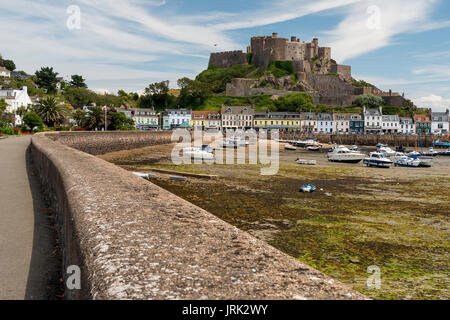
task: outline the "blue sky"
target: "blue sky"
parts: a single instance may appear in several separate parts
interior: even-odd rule
[[[338,62],[351,65],[354,77],[368,81],[385,90],[403,92],[419,106],[443,109],[450,106],[450,2],[441,0],[325,0],[246,0],[209,1],[203,0],[44,0],[1,0],[0,17],[0,51],[4,58],[12,58],[20,69],[32,74],[42,66],[53,66],[62,76],[82,74],[92,90],[115,92],[119,89],[141,92],[152,81],[171,80],[171,87],[176,87],[176,80],[185,76],[192,78],[207,66],[210,51],[245,49],[252,35],[266,35],[276,32],[285,37],[295,35],[306,41],[318,36],[321,46],[332,46],[332,55]],[[67,28],[67,22],[73,15],[67,12],[68,7],[74,5],[80,9],[80,29]]]

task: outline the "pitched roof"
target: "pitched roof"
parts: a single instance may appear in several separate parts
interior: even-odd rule
[[[2,71],[11,72],[9,70],[4,67],[0,66],[0,71]]]

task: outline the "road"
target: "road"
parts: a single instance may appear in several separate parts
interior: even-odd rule
[[[55,245],[56,241],[55,230],[50,222],[48,210],[46,209],[39,182],[33,173],[30,157],[27,150],[31,140],[30,136],[19,136],[0,140],[0,300],[51,299],[55,296],[55,285],[58,280],[58,257]]]

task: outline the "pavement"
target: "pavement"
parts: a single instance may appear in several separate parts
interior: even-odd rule
[[[34,174],[29,155],[27,150],[31,140],[30,136],[15,136],[0,140],[0,300],[33,300],[52,299],[55,295],[55,285],[59,281],[58,270],[59,263],[56,249],[56,233],[49,217],[49,212],[46,208],[39,181]]]

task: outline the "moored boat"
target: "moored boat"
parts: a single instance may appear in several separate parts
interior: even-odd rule
[[[286,144],[284,147],[285,150],[289,150],[294,151],[298,148],[290,144]]]
[[[404,167],[419,167],[420,163],[420,159],[415,159],[405,156],[395,160],[394,164],[395,166]]]
[[[315,160],[311,160],[297,159],[296,162],[301,165],[316,165],[317,163],[317,161]]]
[[[310,151],[318,152],[320,151],[320,147],[318,146],[310,146],[306,148]]]
[[[385,157],[385,155],[381,153],[377,152],[371,152],[370,157],[363,159],[363,163],[369,167],[373,167],[372,166],[376,167],[389,168],[393,163],[393,161]]]
[[[392,150],[390,147],[384,146],[386,147],[380,147],[378,150],[378,152],[383,154],[386,157],[390,157],[395,156],[396,152],[397,151]]]
[[[365,157],[366,155],[362,153],[354,151],[349,150],[348,148],[344,147],[340,146],[342,147],[337,147],[333,149],[333,151],[328,153],[328,160],[332,162],[354,163],[358,163],[362,161]]]
[[[214,160],[214,154],[210,152],[202,150],[201,148],[192,147],[188,147],[183,149],[183,154],[188,156],[193,159],[208,160]]]

